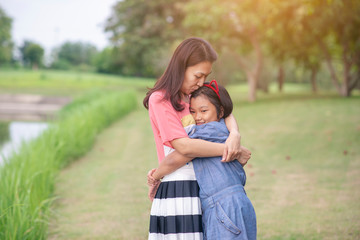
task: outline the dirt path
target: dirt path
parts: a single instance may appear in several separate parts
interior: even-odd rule
[[[148,170],[156,165],[156,156],[155,147],[147,113],[143,107],[114,124],[99,135],[93,148],[89,153],[63,170],[57,180],[56,193],[60,197],[56,203],[55,214],[50,227],[50,239],[142,239],[147,238],[150,203],[147,199],[146,174]]]

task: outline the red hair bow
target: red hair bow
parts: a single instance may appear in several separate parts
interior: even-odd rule
[[[214,79],[208,84],[204,84],[204,86],[211,88],[217,95],[219,98],[220,101],[220,98],[218,85],[215,79]],[[215,84],[215,88],[211,85],[214,83]]]

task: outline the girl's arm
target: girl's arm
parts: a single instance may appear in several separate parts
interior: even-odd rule
[[[171,173],[177,169],[184,165],[188,162],[192,160],[192,158],[182,155],[178,152],[176,150],[166,156],[159,165],[157,169],[153,169],[149,171],[147,176],[148,180],[149,191],[148,192],[148,196],[151,201],[154,199],[158,188],[161,181],[159,180],[162,178],[166,175]]]
[[[166,175],[171,173],[184,165],[195,157],[204,157],[221,156],[222,152],[224,151],[225,145],[220,143],[215,143],[197,139],[183,138],[173,140],[171,143],[176,150],[169,154],[162,160],[157,169],[153,169],[147,174],[148,180],[148,184],[150,188],[149,194],[149,198],[152,199],[150,196],[150,192],[155,195],[156,189],[159,183],[160,179]],[[197,148],[198,151],[191,151],[192,148],[186,148],[188,144],[192,144],[192,147]]]
[[[152,173],[152,177],[157,180],[159,180],[164,177],[164,176],[169,174],[181,167],[193,159],[193,158],[182,155],[177,151],[173,151],[173,152],[167,155],[162,161],[159,165],[157,169]]]
[[[150,174],[154,179],[158,180],[176,170],[184,165],[191,160],[196,157],[204,157],[221,156],[222,152],[224,151],[225,145],[220,143],[215,143],[197,139],[183,138],[178,139],[174,139],[171,143],[175,150],[169,154],[162,160],[157,169]],[[192,148],[186,148],[188,145],[186,144],[192,144],[193,148],[197,148],[197,151],[191,151]]]
[[[239,132],[238,127],[236,120],[232,114],[231,114],[226,118],[225,119],[225,123],[230,133],[228,138],[225,143],[225,148],[222,156],[222,161],[225,162],[229,162],[235,159],[240,159],[241,157],[241,153],[242,149],[241,144],[241,136]]]

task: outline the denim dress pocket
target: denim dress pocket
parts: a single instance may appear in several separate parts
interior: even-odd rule
[[[228,216],[221,206],[219,202],[217,202],[215,207],[216,211],[216,215],[217,219],[220,223],[222,225],[229,231],[237,235],[238,235],[242,232],[233,222]]]

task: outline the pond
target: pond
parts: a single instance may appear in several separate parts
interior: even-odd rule
[[[20,147],[22,143],[30,140],[35,138],[41,134],[42,132],[48,128],[48,123],[44,122],[12,122],[8,123],[0,122],[0,166],[6,158],[7,158]]]

